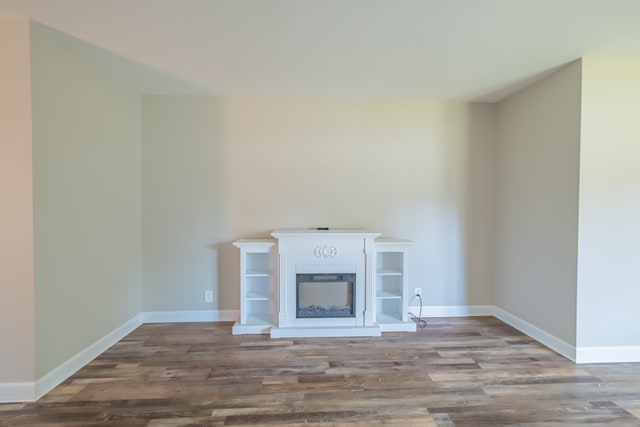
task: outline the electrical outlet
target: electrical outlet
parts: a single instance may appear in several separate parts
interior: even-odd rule
[[[421,288],[414,288],[414,296],[420,296],[422,295],[422,291]]]
[[[204,297],[204,301],[207,302],[213,302],[213,291],[211,290],[205,290]]]

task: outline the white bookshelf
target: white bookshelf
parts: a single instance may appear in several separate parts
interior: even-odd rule
[[[375,258],[374,262],[375,280],[375,320],[382,332],[401,331],[416,331],[416,325],[408,316],[408,302],[411,297],[408,284],[407,253],[414,242],[401,239],[377,238],[375,242]]]
[[[233,243],[240,251],[240,319],[233,327],[233,334],[257,334],[268,333],[275,326],[277,312],[276,271],[276,241],[272,239],[242,239]]]

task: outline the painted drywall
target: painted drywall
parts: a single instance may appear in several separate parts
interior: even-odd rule
[[[142,273],[141,244],[141,131],[140,96],[124,88],[103,74],[74,51],[66,42],[66,36],[39,24],[31,23],[31,37],[33,121],[36,343],[36,375],[40,378],[141,312]]]
[[[417,241],[410,254],[411,286],[422,286],[426,305],[464,305],[491,304],[492,269],[493,257],[490,249],[475,252],[471,261],[467,259],[473,248],[491,248],[487,230],[491,227],[493,157],[477,151],[493,143],[493,106],[456,103],[294,100],[159,96],[143,97],[143,147],[144,311],[223,309],[238,309],[239,301],[238,251],[230,243],[238,238],[267,236],[274,229],[326,226],[340,228],[364,228]],[[205,289],[214,289],[214,303],[203,303]],[[466,277],[465,266],[472,263],[474,277]]]
[[[640,253],[640,127],[637,120],[640,109],[640,61],[631,61],[584,58],[582,73],[583,79],[580,166],[580,206],[579,231],[577,341],[580,347],[640,346],[640,330],[636,327],[640,322],[640,313],[637,303],[640,299],[640,272],[638,268]]]
[[[33,238],[31,96],[29,44],[29,22],[25,19],[4,19],[0,20],[0,107],[0,359],[0,393],[3,384],[31,382],[35,381],[35,351],[34,278],[33,271],[34,255]]]
[[[143,96],[143,225],[144,311],[202,310],[216,308],[236,308],[233,304],[218,304],[219,294],[214,292],[214,303],[204,303],[204,291],[217,288],[219,246],[234,237],[223,218],[223,180],[221,174],[222,159],[220,137],[222,115],[218,100],[208,97]]]
[[[573,63],[531,86],[498,103],[498,165],[496,235],[496,272],[495,305],[513,315],[571,345],[575,345],[576,327],[576,278],[578,227],[578,180],[579,172],[581,68],[580,61]]]
[[[494,256],[495,240],[496,195],[497,173],[497,109],[495,104],[470,104],[471,111],[467,128],[468,142],[466,174],[467,176],[465,206],[465,225],[464,241],[466,263],[464,271],[467,291],[467,301],[477,305],[494,306],[495,260]]]

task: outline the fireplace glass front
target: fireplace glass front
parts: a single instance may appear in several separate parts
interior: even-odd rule
[[[296,274],[297,290],[297,318],[336,318],[355,317],[354,297],[355,287],[355,273],[348,273],[330,274],[323,273],[319,274]]]

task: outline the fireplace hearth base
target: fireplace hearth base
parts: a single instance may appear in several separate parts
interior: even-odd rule
[[[380,337],[382,331],[379,326],[372,326],[368,327],[272,327],[270,331],[270,336],[273,338],[304,338],[327,337]]]

